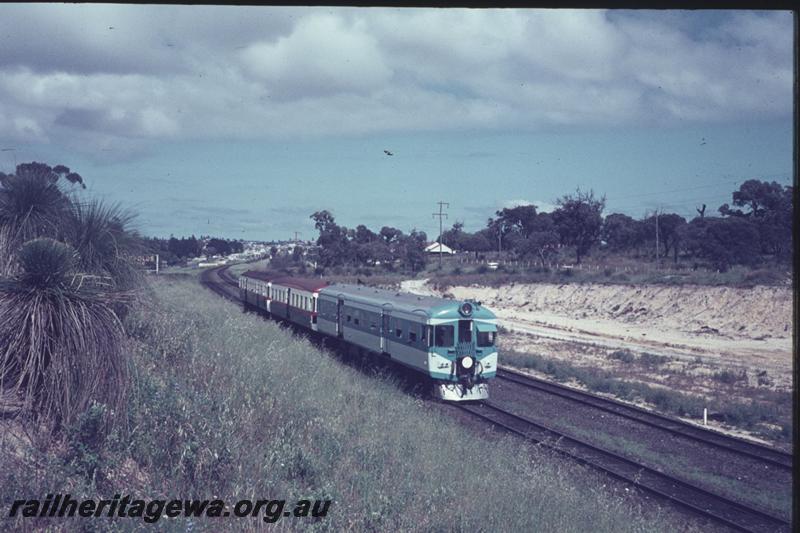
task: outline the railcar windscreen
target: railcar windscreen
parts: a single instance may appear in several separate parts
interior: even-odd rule
[[[459,330],[458,334],[459,336],[458,341],[461,343],[472,343],[472,320],[459,320]]]
[[[477,345],[480,347],[489,347],[494,345],[496,340],[496,331],[482,331],[478,330],[477,337]]]
[[[450,325],[436,325],[435,328],[435,346],[440,347],[452,347],[454,344],[454,326]]]

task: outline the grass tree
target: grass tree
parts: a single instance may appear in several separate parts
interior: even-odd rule
[[[68,210],[69,200],[59,187],[57,182],[42,174],[21,174],[9,175],[1,174],[0,179],[0,276],[10,275],[16,266],[14,261],[21,245],[29,240],[43,236],[57,236]]]
[[[135,295],[141,279],[133,259],[141,249],[139,237],[131,230],[133,215],[117,205],[108,205],[98,201],[81,201],[63,182],[84,185],[81,177],[60,164],[52,168],[39,162],[18,166],[15,175],[0,174],[0,413],[12,411],[34,415],[54,427],[70,424],[95,401],[104,404],[108,413],[118,413],[124,401],[127,387],[127,359],[123,351],[125,332],[120,319]]]
[[[11,397],[20,403],[23,411],[35,413],[41,420],[54,422],[56,426],[70,423],[94,401],[104,403],[113,412],[118,412],[124,400],[127,381],[127,364],[123,352],[124,328],[111,306],[131,296],[126,292],[108,291],[95,284],[82,283],[78,270],[79,256],[73,246],[48,238],[38,238],[24,244],[19,254],[20,272],[16,277],[0,281],[0,382],[7,398]]]
[[[91,200],[87,202],[73,202],[66,218],[65,241],[71,244],[77,252],[79,270],[106,278],[119,290],[127,290],[137,287],[141,281],[141,272],[132,260],[134,256],[143,253],[143,245],[141,239],[131,228],[135,216],[117,204],[109,205],[97,200]]]

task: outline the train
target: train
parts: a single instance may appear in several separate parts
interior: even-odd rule
[[[471,401],[489,399],[488,382],[496,376],[498,360],[497,339],[497,316],[479,302],[472,300],[457,301],[443,298],[406,293],[359,285],[336,283],[330,284],[322,280],[301,278],[250,270],[241,275],[238,282],[240,297],[246,307],[260,309],[272,317],[286,321],[326,337],[335,339],[373,356],[384,356],[431,379],[435,396],[445,401]]]

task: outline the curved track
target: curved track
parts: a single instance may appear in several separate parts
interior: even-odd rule
[[[793,460],[792,454],[703,428],[680,420],[599,396],[516,372],[502,367],[498,371],[497,378],[543,392],[561,397],[611,413],[616,415],[724,450],[746,456],[791,472]]]
[[[783,519],[715,494],[611,452],[607,451],[575,438],[566,435],[488,402],[477,404],[453,404],[453,408],[465,411],[509,432],[600,470],[614,477],[630,483],[647,492],[668,500],[716,522],[741,531],[755,532],[768,531],[791,531],[790,523]]]
[[[452,404],[453,408],[462,410],[495,426],[602,471],[616,478],[632,484],[647,492],[668,500],[716,522],[741,531],[755,532],[768,531],[791,531],[790,522],[760,510],[715,494],[611,452],[566,435],[488,402],[473,404]],[[783,452],[717,433],[668,417],[505,369],[500,368],[497,377],[530,388],[567,398],[660,429],[769,463],[779,467],[791,469],[792,456]],[[238,282],[227,272],[228,266],[210,268],[201,273],[200,282],[218,295],[239,302]]]
[[[199,275],[200,283],[219,295],[228,299],[238,302],[240,301],[237,281],[227,271],[228,265],[220,267],[216,267],[205,270]]]

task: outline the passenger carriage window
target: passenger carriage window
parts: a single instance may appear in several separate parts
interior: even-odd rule
[[[414,342],[418,341],[417,340],[417,335],[415,332],[411,331],[409,333],[409,341]]]
[[[454,326],[450,325],[437,325],[434,332],[435,346],[440,347],[452,347],[454,344]]]

